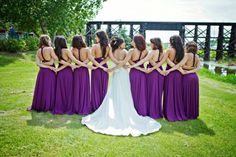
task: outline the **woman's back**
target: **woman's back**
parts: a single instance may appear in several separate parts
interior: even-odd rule
[[[104,54],[103,56],[103,54],[100,44],[95,44],[92,48],[92,55],[96,58],[106,58],[110,49],[107,45],[105,56]]]

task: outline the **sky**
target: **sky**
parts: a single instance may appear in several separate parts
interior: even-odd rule
[[[236,0],[108,0],[103,3],[103,8],[99,11],[97,15],[93,20],[96,21],[162,21],[197,22],[236,22]],[[147,31],[146,33],[148,41],[152,37],[158,36],[163,38],[163,41],[167,41],[170,36],[174,34],[178,34],[178,32],[160,31]]]

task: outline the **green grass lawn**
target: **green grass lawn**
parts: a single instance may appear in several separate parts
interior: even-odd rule
[[[75,115],[71,116],[65,115],[53,115],[49,113],[26,112],[26,108],[31,105],[36,76],[38,69],[34,62],[35,55],[31,52],[26,53],[12,54],[0,53],[0,156],[95,156],[125,156],[136,157],[141,156],[148,157],[157,156],[164,157],[168,156],[173,157],[188,157],[192,156],[196,157],[215,156],[229,157],[236,156],[236,85],[228,83],[221,82],[214,79],[210,79],[200,73],[200,116],[198,120],[193,120],[182,122],[169,122],[165,120],[158,120],[162,125],[162,129],[158,132],[146,136],[136,137],[121,137],[109,136],[95,133],[80,124],[81,116]]]

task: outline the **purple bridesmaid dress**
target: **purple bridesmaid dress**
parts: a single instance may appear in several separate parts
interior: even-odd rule
[[[56,77],[55,72],[47,68],[40,68],[37,78],[34,93],[33,100],[31,108],[27,109],[30,110],[34,110],[39,112],[41,111],[43,112],[50,111],[54,104],[55,96],[55,91]],[[44,58],[43,53],[43,48],[41,48],[41,55],[43,59],[43,62],[49,62]]]
[[[106,72],[100,68],[96,68],[98,69],[93,69],[91,73],[91,99],[92,111],[94,112],[101,104],[107,92],[108,86],[108,82],[109,76],[108,72]],[[100,63],[101,61],[102,63],[103,59],[102,57],[98,57],[100,58],[95,58],[96,61]],[[102,65],[105,67],[108,67],[108,65],[106,64]]]
[[[73,99],[74,103],[73,108],[74,108],[74,112],[81,115],[86,115],[91,113],[92,111],[92,107],[90,103],[90,86],[89,73],[88,68],[84,67],[79,67],[81,68],[76,68],[74,71],[74,82],[73,84],[74,88]],[[80,53],[79,55],[79,61],[80,59]]]
[[[192,74],[187,74],[183,76],[183,101],[185,109],[185,112],[188,119],[197,119],[197,118],[199,115],[199,81],[198,77],[196,73],[190,73]]]
[[[67,67],[62,70],[58,72],[57,76],[56,89],[55,103],[54,107],[52,111],[53,114],[74,114],[73,107],[73,100],[72,102],[73,96],[73,72],[71,68],[72,67]],[[59,67],[63,65],[59,64]]]
[[[187,118],[185,114],[183,100],[183,93],[182,74],[177,70],[171,72],[165,77],[164,88],[164,92],[163,111],[164,117],[169,121],[180,121],[187,120]],[[167,70],[171,68],[168,64],[167,66]]]
[[[163,118],[162,109],[162,96],[164,84],[164,76],[160,74],[157,70],[153,70],[151,73],[147,74],[146,73],[147,79],[147,95],[148,111],[148,115],[152,118],[157,119],[159,118]],[[147,66],[148,68],[152,68],[153,66],[149,63]],[[159,58],[158,56],[158,61],[156,62],[159,62]],[[162,67],[159,68],[162,70]]]
[[[143,72],[134,68],[131,68],[129,75],[130,75],[131,90],[134,103],[135,107],[136,110],[138,114],[144,116],[148,116],[147,96],[147,91],[146,86],[147,88],[146,81],[146,73]],[[136,63],[141,59],[137,59],[139,60],[133,61]],[[140,67],[144,67],[143,63]]]

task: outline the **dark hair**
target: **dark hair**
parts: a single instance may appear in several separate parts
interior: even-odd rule
[[[198,49],[197,44],[196,42],[192,41],[191,41],[187,43],[186,44],[185,48],[186,46],[186,53],[193,53],[194,57],[193,55],[193,65],[192,66],[196,65],[195,64],[195,56],[197,52]]]
[[[83,48],[87,47],[85,42],[84,41],[82,36],[80,35],[75,35],[72,40],[72,47],[75,48],[76,48],[80,51],[81,48]]]
[[[173,61],[176,61],[178,64],[184,57],[184,52],[183,43],[181,37],[178,35],[173,35],[175,36],[171,36],[170,39],[170,44],[172,47],[173,48],[176,50],[175,60]]]
[[[108,37],[106,33],[104,31],[100,30],[96,32],[96,36],[98,37],[100,41],[99,42],[101,47],[102,53],[102,57],[105,57],[107,49],[107,48],[109,45]]]
[[[137,49],[141,52],[140,53],[139,60],[141,58],[142,54],[143,51],[146,50],[146,43],[144,37],[140,34],[136,35],[133,37],[133,40]]]
[[[63,58],[62,57],[62,50],[63,48],[67,48],[67,43],[65,38],[63,37],[65,36],[56,36],[54,40],[55,52],[59,59]]]
[[[157,50],[158,49],[160,53],[163,53],[163,48],[162,43],[160,38],[152,38],[151,37],[150,42],[154,45],[153,50]]]
[[[113,37],[111,40],[110,44],[112,48],[112,52],[113,52],[117,49],[118,49],[121,44],[125,42],[124,41],[122,38],[117,37]]]
[[[51,46],[51,42],[50,44],[51,40],[50,37],[47,35],[41,35],[40,37],[39,48],[42,48],[44,46]]]

